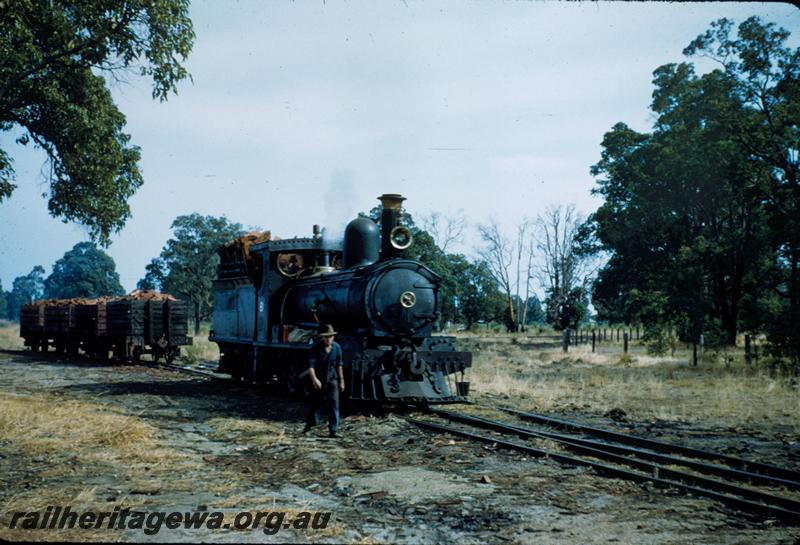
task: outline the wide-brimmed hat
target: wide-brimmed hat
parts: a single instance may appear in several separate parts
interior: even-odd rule
[[[334,329],[332,325],[328,324],[327,324],[320,327],[319,335],[322,337],[331,336],[336,335],[337,333]]]

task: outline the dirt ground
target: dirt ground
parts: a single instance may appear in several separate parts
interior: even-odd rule
[[[150,367],[119,366],[8,351],[0,353],[0,539],[222,542],[484,543],[799,543],[800,530],[748,518],[713,502],[596,475],[590,471],[420,431],[406,421],[403,414],[368,408],[345,415],[340,439],[328,439],[323,425],[307,435],[301,435],[305,406],[256,387],[235,386],[223,380],[209,380]],[[230,515],[243,511],[331,511],[332,519],[325,530],[282,529],[272,536],[260,530],[163,529],[154,536],[139,530],[9,530],[11,513],[44,509],[49,505],[71,505],[73,510],[111,511],[116,506],[152,511],[224,511]],[[586,409],[554,413],[606,426],[617,426],[798,469],[797,431],[776,426],[731,426],[650,419],[617,421]],[[508,395],[480,394],[481,403],[514,404]]]

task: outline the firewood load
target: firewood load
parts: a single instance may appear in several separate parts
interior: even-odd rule
[[[138,289],[125,296],[116,299],[123,300],[152,301],[178,301],[175,297],[169,294],[150,290],[140,290]]]
[[[220,257],[220,263],[219,268],[220,272],[232,270],[244,270],[250,275],[255,274],[259,267],[259,264],[255,262],[250,253],[250,249],[253,245],[272,240],[271,232],[269,230],[261,232],[249,232],[219,247],[216,251]]]

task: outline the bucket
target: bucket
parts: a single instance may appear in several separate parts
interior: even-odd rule
[[[470,382],[456,382],[457,395],[464,397],[465,397],[469,395],[469,390]]]

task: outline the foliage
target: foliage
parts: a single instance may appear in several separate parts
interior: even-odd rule
[[[506,298],[499,288],[496,281],[485,264],[479,261],[469,265],[465,275],[466,279],[462,301],[462,313],[467,329],[471,329],[477,322],[495,322],[504,323],[508,307]]]
[[[106,295],[123,295],[124,291],[121,285],[114,261],[110,256],[90,242],[81,242],[76,245],[54,264],[52,272],[44,281],[44,290],[47,298],[93,298]]]
[[[610,255],[593,286],[593,301],[601,319],[639,321],[654,328],[673,325],[683,339],[696,341],[703,333],[707,342],[733,343],[740,328],[752,331],[764,327],[791,345],[800,325],[790,310],[800,305],[800,276],[795,272],[800,253],[800,193],[784,190],[797,187],[798,87],[800,52],[782,48],[788,33],[752,17],[739,26],[739,39],[730,38],[731,21],[720,20],[686,49],[684,53],[710,55],[720,61],[722,68],[697,76],[691,63],[669,64],[655,69],[652,109],[657,116],[653,133],[637,133],[621,122],[603,137],[601,160],[591,168],[599,183],[594,192],[603,196],[606,202],[593,214],[582,233],[584,246]],[[778,317],[774,324],[792,324],[780,334],[767,322]]]
[[[655,322],[646,322],[644,328],[642,339],[642,343],[646,348],[648,354],[654,356],[664,356],[669,351],[675,348],[675,339],[672,337],[670,328],[659,323]]]
[[[546,321],[557,331],[561,331],[568,328],[575,330],[588,316],[588,298],[586,292],[582,286],[578,286],[573,288],[568,294],[556,294],[548,290],[545,303],[546,309]]]
[[[38,265],[33,267],[32,271],[26,275],[15,278],[12,284],[12,289],[5,294],[7,310],[6,316],[11,320],[18,320],[21,305],[43,298],[44,290],[44,268]],[[0,313],[0,317],[4,317]]]
[[[0,319],[4,319],[8,316],[7,301],[7,296],[2,287],[2,282],[0,279]]]
[[[153,97],[164,100],[188,74],[179,59],[185,60],[193,46],[194,34],[188,14],[189,0],[129,0],[125,2],[66,0],[55,3],[44,0],[3,2],[0,20],[0,131],[18,128],[24,132],[16,141],[23,146],[31,143],[44,150],[50,163],[49,174],[50,192],[48,206],[51,215],[86,225],[92,237],[106,246],[111,234],[120,230],[130,215],[128,200],[143,182],[139,168],[140,150],[130,143],[130,136],[123,132],[125,117],[113,102],[107,84],[107,78],[119,79],[132,70],[153,78]],[[0,201],[10,196],[14,188],[14,171],[9,153],[0,148]]]
[[[739,25],[737,35],[732,36],[733,22],[723,18],[714,22],[709,30],[694,40],[683,52],[687,55],[698,55],[710,57],[722,65],[725,77],[744,112],[730,121],[750,163],[759,169],[759,176],[751,179],[750,184],[761,200],[770,242],[772,268],[764,276],[766,292],[756,299],[767,299],[759,303],[776,311],[765,315],[763,325],[777,354],[789,357],[800,368],[800,152],[797,147],[800,136],[800,48],[792,50],[785,45],[791,33],[770,23],[763,23],[758,17],[751,17]]]
[[[526,304],[527,308],[525,324],[527,325],[544,324],[547,319],[546,314],[542,308],[541,302],[536,295],[528,297]]]
[[[188,215],[179,216],[172,222],[173,238],[169,239],[163,248],[159,257],[155,258],[146,266],[146,276],[136,285],[141,289],[155,289],[167,292],[190,303],[194,309],[195,327],[195,335],[199,332],[200,322],[212,314],[212,284],[220,258],[216,251],[219,246],[243,234],[242,226],[237,223],[231,223],[224,217],[203,216],[196,213]]]

